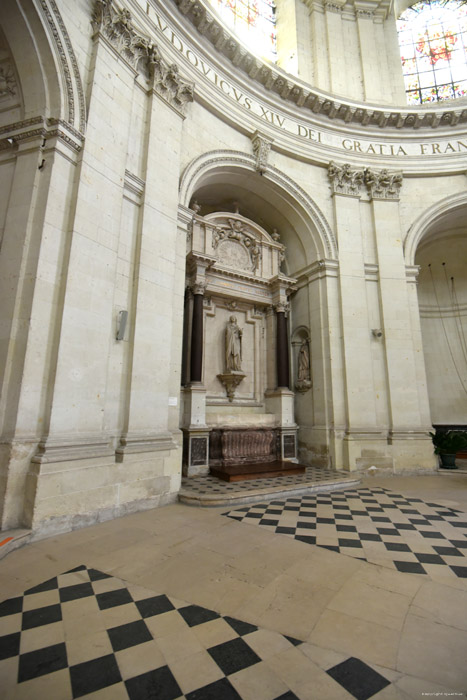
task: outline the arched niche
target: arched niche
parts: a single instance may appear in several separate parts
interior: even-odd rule
[[[16,0],[3,0],[0,21],[0,28],[10,51],[21,90],[22,100],[21,121],[41,117],[64,120],[79,131],[85,132],[85,103],[84,92],[76,58],[63,20],[55,3],[50,5],[43,0],[37,3],[37,8],[33,2],[21,3]]]
[[[431,420],[434,425],[467,425],[467,277],[466,270],[467,250],[467,195],[463,194],[447,198],[424,213],[411,229],[406,244],[407,258],[419,267],[418,284],[418,298],[423,350],[424,355]]]
[[[294,181],[277,169],[269,166],[262,176],[256,170],[254,157],[241,152],[227,151],[214,151],[199,157],[187,167],[182,177],[180,189],[180,204],[189,207],[195,199],[203,215],[218,211],[235,211],[258,224],[272,234],[275,229],[279,232],[281,242],[287,247],[285,270],[287,274],[294,276],[301,270],[316,261],[324,258],[337,259],[337,245],[331,228],[318,206]]]

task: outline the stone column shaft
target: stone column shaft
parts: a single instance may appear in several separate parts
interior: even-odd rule
[[[276,318],[277,340],[277,384],[278,388],[289,388],[290,381],[289,372],[289,354],[288,343],[287,322],[284,311],[276,311]]]
[[[203,341],[203,294],[199,291],[195,291],[193,299],[193,312],[192,323],[191,346],[190,371],[190,378],[191,382],[202,382]]]

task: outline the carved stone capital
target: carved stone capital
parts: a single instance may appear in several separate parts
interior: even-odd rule
[[[290,309],[290,304],[287,302],[280,302],[274,306],[276,313],[283,313],[287,315]]]
[[[386,169],[378,171],[368,168],[364,170],[364,180],[368,190],[368,193],[371,199],[398,200],[400,189],[402,185],[403,179],[402,173],[393,171],[391,172]]]
[[[202,281],[196,281],[192,283],[191,288],[193,295],[204,295],[207,286],[206,282]]]
[[[182,113],[188,101],[193,101],[194,89],[194,84],[184,81],[179,74],[177,65],[171,64],[164,60],[157,45],[152,42],[150,38],[142,35],[134,27],[131,14],[126,8],[118,8],[112,0],[95,0],[92,23],[95,33],[100,32],[112,46],[127,62],[136,71],[143,69],[152,82],[154,91],[162,97],[172,106]]]
[[[341,194],[350,196],[359,197],[361,192],[361,186],[364,180],[364,171],[353,167],[347,163],[341,165],[331,161],[328,167],[328,176],[330,180],[332,188],[334,194]]]
[[[251,138],[254,156],[256,157],[256,171],[262,174],[266,171],[267,167],[269,154],[272,146],[273,140],[260,133],[259,131],[255,131]]]

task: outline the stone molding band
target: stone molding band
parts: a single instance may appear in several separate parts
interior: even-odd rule
[[[462,123],[467,123],[467,108],[459,106],[449,109],[443,108],[427,111],[423,108],[407,110],[368,104],[356,103],[342,99],[336,99],[311,88],[275,66],[271,66],[250,53],[204,5],[201,0],[172,0],[178,7],[180,11],[212,45],[238,69],[242,70],[263,87],[285,100],[330,120],[338,120],[348,124],[357,124],[362,127],[375,127],[401,129],[438,128],[453,127]]]

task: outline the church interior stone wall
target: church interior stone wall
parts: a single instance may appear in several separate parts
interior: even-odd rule
[[[350,4],[278,1],[278,24],[284,22],[277,67],[253,56],[226,32],[222,42],[193,15],[193,2],[32,0],[23,14],[18,0],[4,0],[0,25],[0,267],[2,290],[0,428],[0,504],[2,527],[28,526],[40,534],[68,529],[176,500],[182,476],[183,431],[206,441],[211,426],[258,424],[298,433],[298,458],[305,463],[347,470],[430,471],[436,467],[428,432],[433,423],[465,423],[465,398],[445,336],[466,332],[465,246],[467,111],[463,102],[407,109],[397,55],[394,16],[384,2],[371,2],[367,14]],[[234,254],[227,241],[202,251],[190,243],[197,225],[221,215],[242,217],[270,237],[268,247],[285,246],[281,270],[265,269],[266,247],[259,266],[244,272],[248,293],[220,268],[249,265],[249,246]],[[226,325],[233,314],[243,331],[242,379],[231,402],[219,377],[225,372],[222,346]],[[427,274],[427,263],[442,256],[455,278],[459,306],[453,311],[444,288],[439,314]],[[201,381],[192,383],[188,371],[194,299],[202,287],[203,352]],[[287,320],[289,387],[278,385],[276,355],[277,312]],[[465,359],[459,338],[455,345],[457,362],[465,384]],[[213,14],[205,2],[203,18]],[[260,289],[269,290],[260,304]]]

